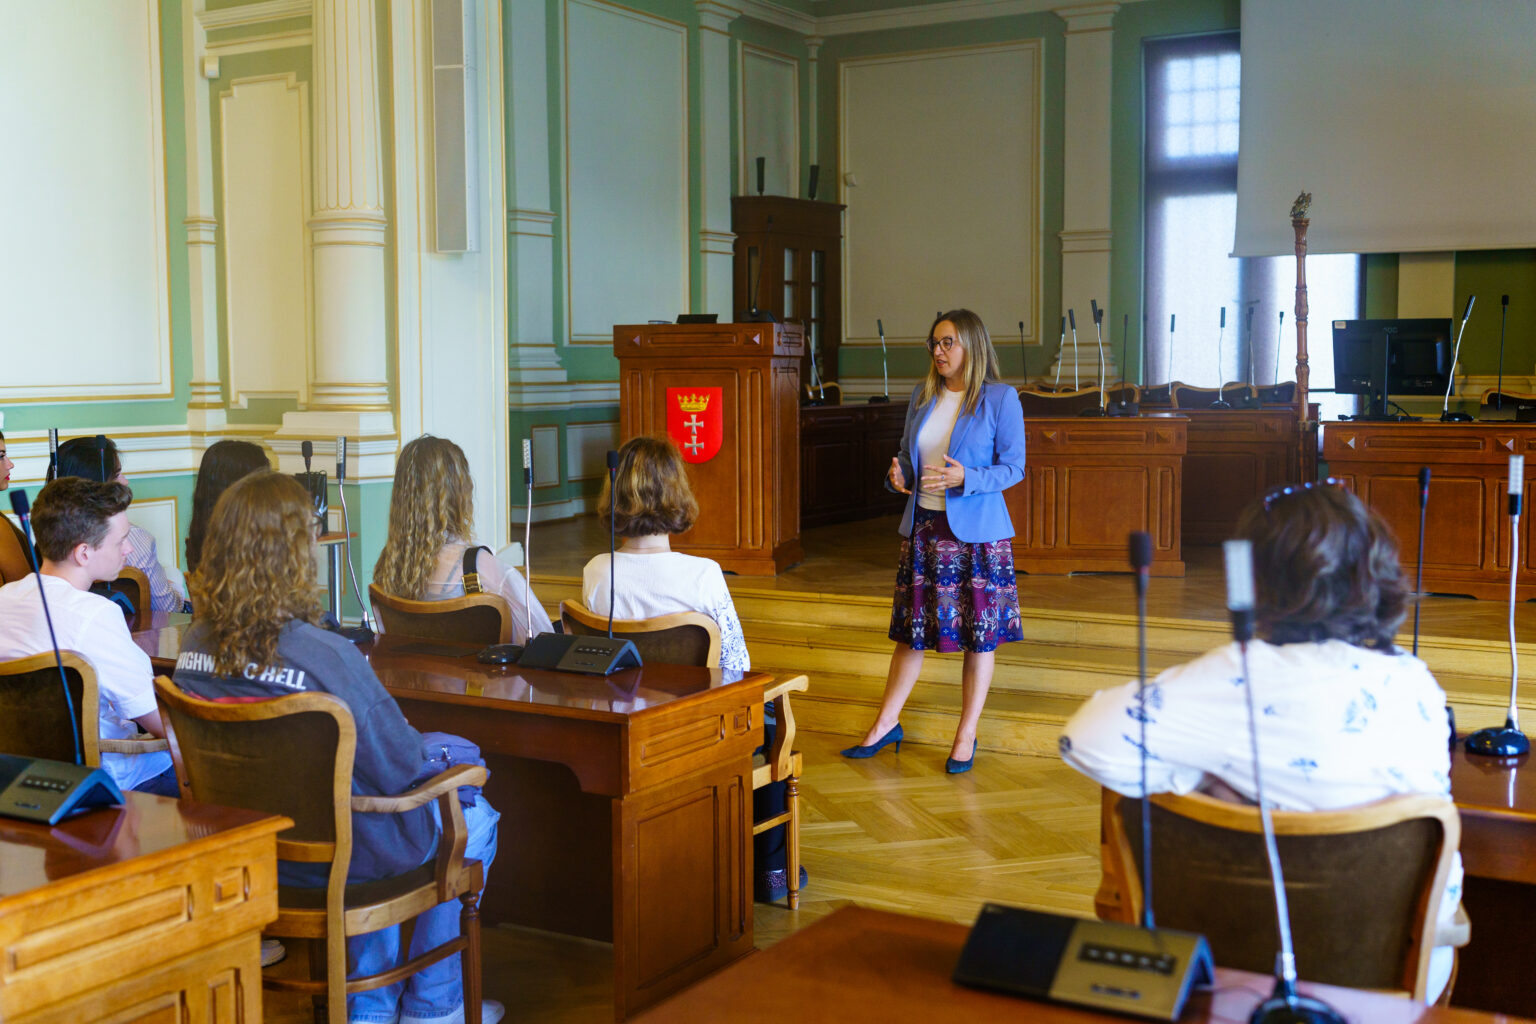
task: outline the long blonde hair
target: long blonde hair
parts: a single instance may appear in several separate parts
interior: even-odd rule
[[[963,411],[967,414],[974,413],[985,384],[1000,381],[1001,375],[997,355],[984,324],[975,313],[967,309],[955,309],[939,315],[930,327],[928,337],[931,341],[938,324],[944,321],[954,323],[958,343],[965,349],[966,355]],[[919,399],[920,405],[925,405],[934,399],[944,387],[944,380],[931,358],[928,371],[923,381]]]
[[[218,500],[211,515],[197,573],[189,576],[196,621],[206,628],[216,675],[236,675],[252,663],[262,667],[276,663],[279,633],[290,620],[315,621],[319,616],[312,543],[315,518],[310,496],[303,486],[290,476],[267,470],[248,475],[233,483]]]
[[[386,541],[375,566],[373,580],[386,592],[411,600],[421,599],[435,567],[438,553],[448,542],[471,540],[474,515],[473,482],[465,454],[453,441],[424,434],[405,445],[398,460],[394,480]]]

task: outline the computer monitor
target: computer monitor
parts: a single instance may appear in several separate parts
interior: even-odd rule
[[[1452,369],[1454,339],[1452,318],[1333,320],[1335,393],[1369,396],[1366,418],[1388,419],[1388,395],[1445,395]]]

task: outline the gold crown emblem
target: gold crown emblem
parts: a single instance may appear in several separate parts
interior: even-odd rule
[[[677,397],[679,408],[685,412],[693,413],[707,411],[710,396],[706,394],[682,394]]]

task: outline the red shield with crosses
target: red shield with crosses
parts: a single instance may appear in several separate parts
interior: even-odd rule
[[[723,440],[723,389],[719,387],[666,388],[666,421],[668,435],[678,446],[686,463],[703,463],[713,458],[720,450]]]

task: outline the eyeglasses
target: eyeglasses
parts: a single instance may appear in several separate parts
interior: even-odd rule
[[[937,349],[941,349],[947,353],[958,344],[957,339],[947,336],[941,339],[935,339],[930,337],[926,342],[927,349],[932,353]]]
[[[1337,478],[1329,477],[1318,481],[1305,483],[1297,485],[1287,485],[1271,490],[1263,499],[1262,503],[1265,513],[1269,512],[1276,503],[1294,495],[1322,487],[1344,487],[1344,481]]]

